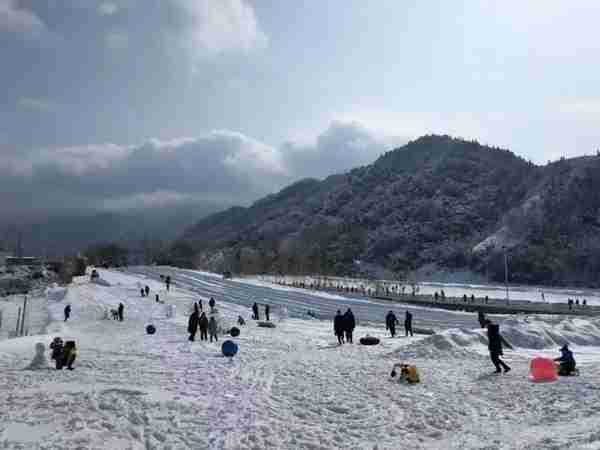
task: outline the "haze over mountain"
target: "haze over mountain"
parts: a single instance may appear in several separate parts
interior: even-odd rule
[[[411,276],[418,269],[429,266],[452,270],[468,269],[501,281],[504,276],[503,247],[510,253],[511,281],[529,283],[578,283],[597,284],[600,274],[600,156],[565,159],[543,166],[537,166],[507,151],[445,136],[426,136],[385,154],[372,164],[324,180],[304,179],[258,201],[248,208],[237,207],[208,217],[187,230],[178,246],[179,256],[187,257],[192,264],[211,270],[231,270],[252,273],[262,272],[356,274],[367,263],[376,268],[385,268],[397,276]]]

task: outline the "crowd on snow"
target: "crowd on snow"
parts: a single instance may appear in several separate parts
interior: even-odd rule
[[[193,312],[189,315],[188,325],[189,341],[195,341],[195,337],[199,329],[201,341],[218,341],[218,326],[215,316],[215,300],[212,296],[208,303],[210,310],[210,319],[203,310],[202,300],[193,303]],[[501,358],[503,354],[503,343],[507,342],[501,337],[499,325],[486,318],[484,312],[478,311],[478,320],[481,327],[487,330],[490,358],[497,372],[508,373],[511,369]],[[56,368],[60,370],[64,367],[73,370],[72,365],[77,357],[77,352],[74,340],[64,343],[60,337],[56,337],[50,345],[51,352],[51,359],[55,360]],[[356,327],[356,319],[352,311],[349,307],[343,315],[339,309],[333,320],[333,330],[340,346],[346,343],[353,344],[353,334]],[[573,375],[576,370],[576,363],[572,352],[566,343],[560,350],[561,356],[555,359],[559,368],[557,372],[561,375]],[[389,330],[392,337],[396,337],[396,326],[400,323],[394,312],[390,310],[385,317],[386,330]],[[404,322],[405,336],[413,336],[413,317],[411,312],[406,311]],[[124,313],[124,304],[120,302],[116,310],[111,310],[113,319],[123,321]],[[252,306],[252,319],[260,321],[259,305],[255,302]],[[64,309],[64,322],[68,321],[71,315],[71,307],[68,303]],[[151,289],[147,285],[139,291],[142,297],[148,297]],[[266,321],[270,321],[270,307],[267,303],[264,307]],[[439,295],[436,291],[433,298],[445,300],[445,294],[442,289]],[[165,279],[166,288],[170,291],[171,279],[169,275]],[[238,325],[245,325],[245,320],[239,315],[238,320]],[[579,301],[568,300],[569,308],[574,304],[579,305]],[[92,273],[92,279],[99,277],[95,269]],[[408,366],[401,364],[403,370],[409,370]],[[465,293],[462,300],[466,303],[468,299]],[[470,301],[475,302],[473,294]],[[155,300],[159,302],[158,293]],[[486,295],[485,304],[489,300]],[[586,300],[581,304],[586,305]]]

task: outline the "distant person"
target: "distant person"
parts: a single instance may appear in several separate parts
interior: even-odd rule
[[[237,320],[238,324],[238,325],[243,326],[245,325],[245,321],[243,317],[239,315]]]
[[[465,294],[464,293],[463,298],[464,303],[467,303],[468,299],[467,301],[467,295]]]
[[[160,301],[159,294],[155,294],[155,299],[156,303],[160,303]]]
[[[199,299],[197,303],[198,303],[198,304],[199,309],[202,313],[203,309],[202,299]]]
[[[446,297],[445,294],[444,290],[442,289],[440,294],[441,296],[442,301],[444,301]]]
[[[170,290],[171,281],[171,277],[169,276],[167,276],[165,280],[167,292],[168,291]]]
[[[208,338],[208,333],[209,321],[205,313],[203,312],[202,312],[199,319],[199,326],[201,338],[202,341],[206,340],[207,342]]]
[[[398,322],[398,320],[394,313],[390,310],[386,316],[386,329],[390,331],[391,335],[391,337],[395,337],[396,331],[396,325]]]
[[[575,371],[576,366],[576,362],[572,352],[569,348],[567,343],[560,350],[561,356],[553,360],[560,363],[558,373],[561,376],[566,376],[573,375]]]
[[[545,295],[543,291],[541,293],[541,298],[544,303],[545,301]]]
[[[413,336],[412,321],[413,317],[411,313],[408,311],[406,311],[405,316],[405,320],[404,324],[405,328],[405,336],[407,336],[410,334],[411,338]]]
[[[579,307],[579,299],[576,299],[576,303],[575,301],[577,307],[578,305]]]
[[[484,301],[485,304],[488,304],[489,298],[486,294]]]
[[[349,343],[353,343],[353,332],[356,326],[356,321],[353,313],[349,307],[344,316],[343,322],[344,324],[345,340]]]
[[[71,307],[70,305],[66,305],[66,306],[64,309],[64,320],[66,323],[70,317],[71,311]]]
[[[499,324],[494,324],[489,319],[486,323],[487,328],[488,340],[489,341],[488,348],[490,353],[490,357],[496,369],[496,373],[501,373],[501,368],[504,369],[504,373],[506,373],[512,369],[504,362],[499,357],[503,355],[502,342],[502,338],[499,332]]]
[[[259,311],[257,303],[255,302],[252,307],[253,315],[253,319],[258,321],[259,320]]]
[[[568,306],[569,310],[572,310],[573,304],[573,300],[569,298],[568,301]]]
[[[215,305],[215,301],[213,297],[211,297],[209,301],[209,307],[210,305],[211,312],[213,312]]]
[[[585,299],[583,299],[583,304],[582,302],[583,306],[585,306],[587,305],[587,300]]]
[[[333,322],[334,329],[334,333],[338,340],[338,345],[343,345],[344,343],[344,318],[342,315],[340,310],[337,310],[337,314],[334,318],[334,324]]]
[[[194,306],[193,311],[189,317],[188,324],[188,332],[190,335],[188,339],[190,342],[194,342],[195,338],[199,325],[199,313],[198,308],[196,304],[194,304]]]
[[[475,297],[473,293],[471,296],[471,303],[475,303]]]
[[[434,300],[437,301],[438,301],[439,297],[439,295],[437,291],[435,291],[434,296]]]
[[[210,337],[210,342],[212,343],[214,337],[215,342],[218,341],[217,334],[217,323],[214,317],[214,316],[210,318],[208,326],[208,329]]]
[[[150,296],[149,295],[150,289],[148,285],[146,285],[144,289],[146,297]]]
[[[265,311],[266,321],[270,321],[270,307],[267,303],[267,305],[265,305]]]
[[[145,297],[145,290],[142,288],[140,289],[141,297]]]
[[[485,328],[487,321],[484,312],[480,310],[479,312],[478,310],[478,320],[481,328]]]
[[[119,303],[118,309],[117,310],[118,316],[118,320],[122,322],[124,318],[124,307],[123,303]]]

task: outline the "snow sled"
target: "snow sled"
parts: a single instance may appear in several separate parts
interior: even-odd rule
[[[151,335],[155,333],[156,332],[156,328],[152,325],[148,325],[146,328],[146,332]]]
[[[558,376],[557,369],[554,361],[548,358],[536,357],[531,361],[530,368],[530,377],[533,382],[552,382],[557,380]]]
[[[259,327],[268,328],[275,328],[276,326],[274,323],[265,321],[260,321],[256,323]]]
[[[226,357],[232,357],[237,353],[238,349],[238,348],[237,344],[230,340],[226,340],[222,345],[222,354]]]
[[[366,346],[373,345],[377,345],[380,343],[380,339],[376,337],[368,336],[367,336],[360,338],[360,341],[359,341],[361,345],[368,345]]]
[[[229,334],[233,337],[236,337],[240,335],[240,331],[239,328],[235,327],[233,327],[229,330]]]

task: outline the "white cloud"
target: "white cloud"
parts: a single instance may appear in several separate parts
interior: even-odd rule
[[[173,0],[188,16],[192,26],[184,33],[185,44],[195,55],[215,54],[231,51],[241,51],[245,52],[265,47],[268,41],[266,34],[260,30],[253,7],[244,0]]]
[[[32,12],[25,9],[19,8],[18,2],[15,0],[0,0],[0,31],[19,32],[36,35],[43,31],[45,27],[41,19]]]
[[[102,15],[112,15],[118,12],[119,11],[119,7],[115,3],[109,2],[102,2],[102,3],[98,5],[98,13]]]
[[[54,104],[50,101],[46,99],[38,98],[32,98],[26,97],[28,98],[22,98],[18,100],[18,106],[24,109],[40,112],[48,112],[54,109]]]
[[[129,44],[129,38],[126,34],[119,32],[111,32],[104,35],[104,42],[106,47],[111,50],[122,50],[127,48]]]

